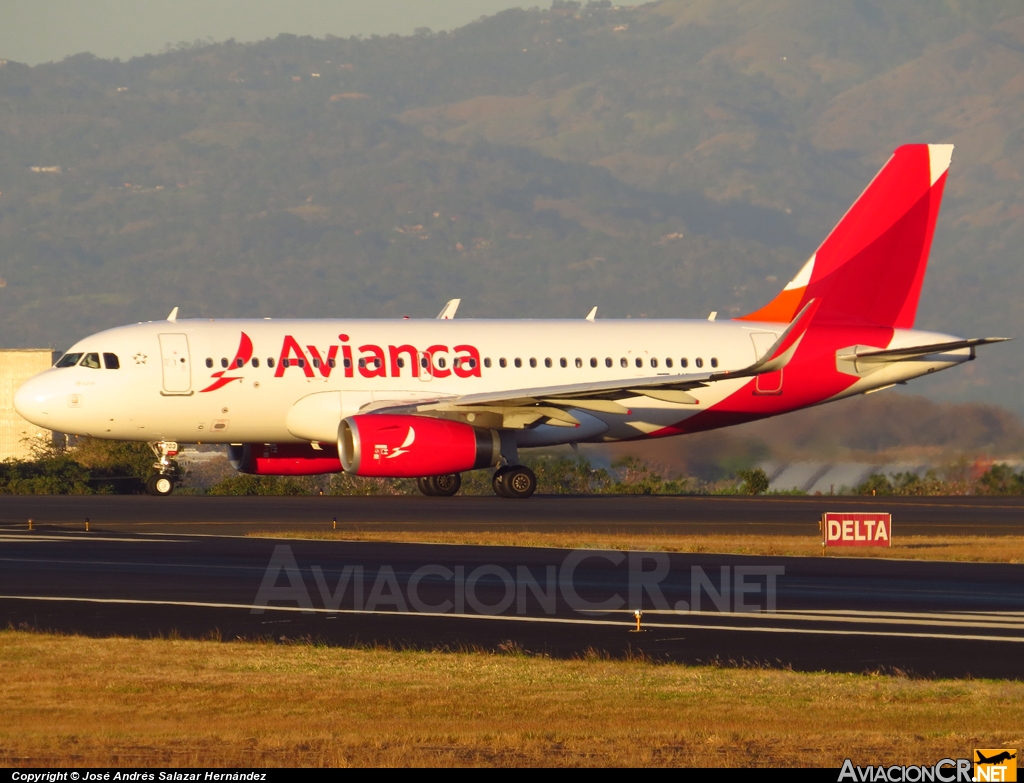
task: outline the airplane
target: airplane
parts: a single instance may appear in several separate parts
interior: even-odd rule
[[[979,750],[975,751],[977,758],[975,763],[994,764],[998,764],[1004,761],[1016,759],[1016,754],[1008,751],[1003,751],[990,758],[986,758]]]
[[[462,471],[492,469],[495,495],[526,499],[537,489],[536,475],[519,461],[519,449],[667,437],[729,426],[882,389],[973,360],[977,347],[1010,338],[964,338],[912,328],[953,148],[947,144],[912,144],[899,147],[809,260],[773,300],[755,312],[728,320],[596,319],[596,308],[579,320],[457,319],[458,299],[448,303],[437,319],[177,319],[178,307],[164,320],[113,328],[78,341],[50,369],[30,379],[16,392],[14,404],[21,416],[40,427],[70,434],[150,443],[157,458],[147,491],[164,496],[173,491],[180,443],[226,444],[232,466],[255,475],[310,475],[342,471],[361,476],[415,478],[425,496],[451,496],[459,490]]]

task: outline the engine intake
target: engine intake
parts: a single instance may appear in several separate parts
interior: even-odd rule
[[[362,476],[383,477],[422,477],[454,473],[497,465],[500,457],[500,439],[496,431],[478,429],[464,423],[418,416],[387,414],[359,414],[343,419],[339,426],[338,445],[341,465],[346,472]]]

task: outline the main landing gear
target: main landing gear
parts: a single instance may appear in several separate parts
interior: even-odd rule
[[[513,499],[523,499],[528,498],[534,494],[537,488],[537,477],[531,469],[522,465],[507,465],[498,468],[495,472],[492,479],[492,488],[497,496]]]
[[[150,475],[146,483],[147,494],[155,496],[167,496],[171,494],[175,485],[175,480],[178,470],[178,462],[172,458],[177,456],[179,452],[178,443],[163,441],[149,444],[158,459],[153,466],[156,472]]]
[[[417,478],[417,486],[423,495],[435,497],[449,497],[455,495],[459,490],[461,486],[461,475],[457,473],[434,476]]]
[[[537,477],[531,469],[522,465],[507,465],[496,469],[492,479],[492,488],[497,496],[513,499],[524,499],[533,495],[537,488]],[[461,477],[458,473],[416,478],[417,486],[423,495],[434,497],[449,497],[455,495],[461,487]]]

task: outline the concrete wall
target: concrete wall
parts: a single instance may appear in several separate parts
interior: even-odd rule
[[[49,349],[13,349],[0,351],[0,461],[11,459],[24,459],[31,456],[31,449],[27,440],[49,444],[52,439],[52,433],[29,423],[18,415],[13,406],[14,393],[24,381],[51,366],[54,359],[54,353]]]

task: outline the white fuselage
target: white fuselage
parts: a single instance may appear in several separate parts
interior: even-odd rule
[[[340,419],[394,401],[412,401],[467,394],[743,368],[755,361],[783,330],[785,325],[742,321],[642,320],[260,320],[194,320],[149,322],[107,330],[78,341],[66,354],[99,355],[99,366],[54,367],[27,382],[17,393],[16,406],[26,419],[54,431],[105,438],[152,442],[249,443],[334,442]],[[642,438],[718,404],[750,381],[736,378],[693,391],[696,404],[679,404],[625,394],[621,401],[630,413],[574,412],[581,423],[576,429],[543,425],[518,431],[520,446]],[[839,397],[863,392],[948,367],[970,358],[968,350],[936,357],[896,363],[857,381]],[[897,329],[887,347],[942,342],[951,336]]]

